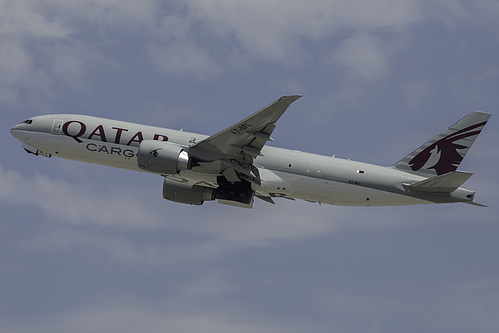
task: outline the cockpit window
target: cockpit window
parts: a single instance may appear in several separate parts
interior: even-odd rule
[[[28,124],[32,124],[33,121],[31,119],[27,119],[29,120],[26,120],[22,123],[26,124],[30,125]]]

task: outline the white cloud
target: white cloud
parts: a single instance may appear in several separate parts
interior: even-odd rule
[[[105,220],[101,217],[94,221],[83,221],[78,225],[56,225],[51,230],[40,233],[20,244],[23,249],[36,252],[45,251],[57,251],[66,252],[90,248],[99,250],[111,260],[127,265],[143,265],[152,266],[175,265],[187,262],[214,262],[229,254],[243,249],[276,246],[286,241],[298,241],[326,234],[337,228],[337,224],[317,213],[310,219],[311,210],[298,214],[294,210],[294,216],[284,213],[282,207],[272,207],[263,211],[253,211],[249,214],[244,214],[236,221],[230,218],[234,212],[227,212],[223,207],[212,214],[208,207],[204,207],[205,213],[202,219],[195,220],[199,213],[191,209],[195,207],[184,206],[183,220],[170,212],[171,221],[163,221],[164,225],[160,225],[160,218],[147,222],[155,224],[155,229],[148,230],[146,225],[142,231],[140,225],[134,225],[132,230],[125,230],[127,221],[121,220],[125,225],[119,225],[117,221]],[[137,230],[153,235],[163,235],[161,243],[154,240],[140,240],[134,236]],[[85,225],[102,224],[101,230],[94,232],[88,231]],[[123,230],[118,234],[102,228],[107,225],[112,225],[114,230]],[[180,235],[184,241],[180,244],[174,241],[174,235]],[[97,206],[90,206],[90,210],[101,209]],[[63,213],[59,218],[65,219]]]
[[[359,77],[366,81],[371,82],[387,75],[389,70],[389,58],[392,46],[390,46],[382,39],[374,35],[363,33],[358,33],[343,41],[333,53],[333,61],[338,67],[346,69],[348,76]]]
[[[135,191],[116,188],[112,190],[101,190],[92,188],[92,185],[80,183],[69,183],[62,179],[52,179],[40,174],[36,174],[31,178],[25,178],[18,171],[4,170],[0,164],[0,204],[33,205],[52,218],[71,224],[94,224],[102,226],[116,226],[124,228],[138,228],[143,229],[156,228],[161,218],[157,211],[151,211],[147,205],[147,201],[137,202],[134,197]]]
[[[427,19],[437,20],[452,29],[457,28],[459,25],[467,27],[471,26],[480,27],[484,29],[492,29],[492,33],[499,33],[499,29],[496,19],[499,13],[499,5],[497,1],[491,0],[447,1],[443,0],[434,0],[423,3],[424,14]]]
[[[6,38],[0,41],[0,101],[12,105],[20,104],[22,91],[31,91],[30,97],[34,93],[41,93],[48,96],[52,94],[53,78],[50,77],[46,69],[37,67],[34,60],[24,42],[18,40]]]
[[[194,76],[195,78],[202,79],[215,76],[221,72],[221,68],[212,58],[208,51],[192,42],[187,40],[180,41],[176,40],[169,43],[162,43],[150,42],[147,46],[147,51],[155,66],[160,70],[168,74],[189,74]]]
[[[218,285],[225,282],[222,274],[209,272],[196,279],[192,279],[183,286],[191,286],[194,291],[178,288],[179,292],[159,300],[154,300],[124,295],[120,297],[108,298],[100,296],[83,306],[78,306],[52,314],[34,317],[23,317],[19,320],[4,318],[0,320],[1,327],[8,332],[38,332],[43,333],[76,332],[118,332],[122,333],[142,331],[153,332],[173,331],[178,332],[258,332],[269,333],[313,331],[318,332],[344,331],[375,332],[394,332],[410,325],[409,332],[432,331],[459,331],[464,329],[475,332],[494,333],[499,323],[497,316],[497,293],[498,287],[496,278],[465,280],[449,283],[442,281],[429,287],[404,283],[399,287],[395,286],[380,290],[364,286],[355,290],[344,288],[304,286],[306,297],[300,298],[300,293],[288,295],[281,302],[288,300],[301,303],[293,305],[282,304],[282,309],[267,312],[264,303],[260,311],[251,308],[251,302],[245,299],[221,298],[211,298],[212,294],[206,288],[214,285],[222,293],[229,291]],[[290,312],[290,307],[300,312]]]
[[[231,305],[212,304],[211,306],[201,305],[194,302],[184,302],[173,300],[165,302],[146,301],[131,297],[123,297],[121,298],[98,302],[76,309],[66,311],[57,315],[22,323],[18,322],[0,322],[7,330],[28,332],[35,331],[41,333],[83,332],[87,333],[100,332],[119,332],[123,333],[140,331],[151,332],[170,332],[196,333],[204,331],[225,333],[234,332],[247,333],[251,332],[274,333],[299,331],[304,329],[303,325],[296,325],[297,320],[287,319],[285,323],[276,318],[252,313]]]
[[[430,87],[429,83],[424,80],[419,80],[415,79],[405,84],[400,87],[402,93],[405,97],[407,104],[405,107],[406,112],[408,108],[413,111],[420,109],[421,105],[427,100],[431,97],[434,91]]]
[[[73,252],[79,248],[90,248],[100,250],[109,256],[110,259],[126,264],[136,264],[148,259],[129,239],[122,235],[108,235],[103,232],[89,233],[74,228],[62,227],[57,227],[48,232],[36,235],[34,239],[31,239],[20,244],[23,249],[36,252],[47,250],[52,251]]]
[[[332,323],[345,321],[350,322],[349,327],[354,331],[381,332],[392,331],[391,327],[404,326],[410,325],[412,331],[432,330],[437,331],[458,331],[465,327],[467,331],[490,333],[494,332],[498,324],[499,320],[495,314],[498,310],[497,299],[499,288],[496,277],[487,279],[474,279],[454,281],[441,281],[433,284],[429,287],[422,286],[418,283],[414,285],[406,285],[402,283],[402,287],[382,288],[370,292],[365,290],[345,290],[330,288],[318,288],[314,291],[316,304],[332,315],[329,319]],[[400,313],[396,318],[393,313]]]
[[[217,219],[213,217],[213,222],[208,226],[205,224],[195,224],[196,229],[207,233],[219,235],[223,240],[233,242],[237,244],[252,244],[257,243],[262,245],[281,240],[289,241],[311,237],[327,233],[338,227],[334,220],[329,219],[326,212],[316,205],[299,201],[295,202],[280,202],[274,206],[268,205],[257,201],[258,217],[254,216],[253,211],[244,211],[239,213],[238,219],[233,219],[233,214],[237,212],[232,209],[226,209],[222,211],[212,212],[219,217],[221,213],[223,217]],[[316,213],[313,220],[308,219],[313,210]],[[293,209],[286,209],[287,206]]]
[[[105,32],[120,29],[126,30],[133,29],[151,28],[160,7],[160,2],[156,0],[144,0],[139,2],[131,0],[99,0],[97,1],[91,0],[69,1],[61,0],[43,0],[39,1],[31,1],[32,5],[37,9],[57,17],[57,19],[87,24],[89,23]]]
[[[68,85],[75,90],[82,87],[81,81],[86,75],[88,71],[103,64],[108,68],[112,68],[97,43],[91,44],[82,38],[82,28],[96,26],[100,36],[106,35],[107,32],[119,29],[141,29],[145,27],[147,32],[154,23],[158,5],[156,1],[120,1],[110,0],[73,2],[69,1],[51,0],[30,1],[26,0],[2,0],[0,6],[0,102],[17,106],[26,100],[34,105],[40,103],[40,95],[46,99],[53,96],[56,85]]]
[[[96,184],[91,175],[70,181],[62,179],[54,179],[38,174],[28,178],[16,171],[6,170],[0,166],[0,205],[34,206],[55,222],[55,227],[49,231],[43,232],[26,241],[23,248],[38,251],[47,250],[66,251],[79,248],[92,248],[100,250],[111,259],[124,264],[137,264],[152,265],[177,264],[190,261],[209,262],[216,261],[228,254],[244,249],[277,246],[285,242],[301,241],[335,232],[353,231],[360,232],[408,227],[403,218],[397,220],[396,216],[405,215],[408,208],[396,208],[376,209],[377,223],[372,225],[366,215],[366,210],[313,204],[301,201],[280,201],[274,206],[258,200],[252,210],[231,207],[208,201],[201,208],[163,201],[158,188],[120,186],[120,179],[106,179],[108,183]],[[138,231],[152,235],[163,235],[161,243],[156,240],[140,240],[133,237]],[[176,235],[180,235],[185,240],[180,244],[174,242]],[[98,232],[89,231],[88,227],[100,227]],[[137,177],[145,176],[137,173]]]
[[[495,244],[493,239],[497,218],[497,208],[482,209],[461,204],[410,207],[348,208],[278,200],[275,206],[257,200],[252,211],[207,202],[202,208],[172,203],[161,199],[161,177],[74,162],[21,158],[6,125],[3,132],[7,151],[0,169],[0,210],[2,214],[2,295],[1,330],[8,332],[107,332],[168,331],[267,332],[396,331],[409,327],[411,332],[468,330],[487,333],[497,328],[497,269],[494,264]],[[193,123],[220,121],[229,109],[232,116],[254,103],[233,91],[247,89],[246,95],[273,93],[280,87],[302,92],[303,87],[315,97],[298,107],[302,113],[290,139],[310,142],[309,149],[327,151],[344,147],[348,154],[371,143],[367,138],[357,149],[347,135],[372,136],[365,124],[375,118],[384,123],[393,110],[405,110],[399,98],[404,97],[423,111],[417,115],[432,124],[434,113],[416,105],[425,100],[441,113],[461,112],[438,103],[442,99],[473,104],[487,112],[494,101],[493,89],[497,67],[478,65],[452,77],[435,79],[419,59],[424,52],[414,44],[415,69],[401,73],[392,72],[391,65],[404,64],[400,51],[414,40],[432,45],[456,28],[463,58],[477,65],[473,55],[479,50],[483,59],[492,59],[495,48],[488,28],[497,29],[497,2],[488,0],[450,3],[435,1],[246,1],[143,1],[0,0],[0,101],[19,105],[34,95],[48,96],[63,109],[79,106],[93,113],[108,108],[104,115],[138,112],[134,117],[166,124],[195,109],[208,110]],[[478,190],[477,201],[494,205],[495,141],[489,134],[497,132],[492,123],[484,131],[477,158],[468,157],[476,174],[467,185]],[[96,82],[109,84],[113,89],[103,89],[79,105],[80,86]],[[400,73],[395,90],[376,81]],[[342,99],[358,105],[358,116],[342,117],[352,109],[343,107]],[[8,123],[20,120],[4,107]],[[449,86],[450,94],[437,90],[438,82]],[[381,95],[379,99],[365,99],[368,90]],[[162,111],[152,120],[151,105]],[[485,278],[459,282],[465,275]],[[115,106],[115,100],[141,112]],[[478,36],[485,30],[484,40],[470,40],[470,36]],[[75,93],[60,95],[62,85]],[[302,118],[314,125],[305,130]],[[334,89],[334,99],[323,92]],[[474,53],[464,46],[478,45]],[[116,65],[107,76],[110,62]],[[23,106],[18,113],[32,112]],[[422,36],[422,30],[437,35]],[[238,75],[242,66],[248,75]],[[442,59],[431,59],[437,67]]]
[[[168,74],[175,74],[179,75],[188,74],[193,76],[198,79],[204,79],[208,77],[214,77],[222,71],[220,63],[215,60],[212,53],[208,48],[200,43],[203,34],[196,33],[194,26],[195,22],[181,12],[177,12],[168,15],[161,19],[159,26],[153,35],[154,37],[146,43],[146,50],[154,65],[160,70]]]
[[[498,12],[495,2],[472,2],[465,6],[461,1],[451,5],[437,0],[424,3],[414,0],[370,0],[313,0],[306,3],[298,1],[228,0],[165,2],[150,0],[138,2],[130,0],[73,1],[49,0],[32,1],[26,0],[15,1],[3,0],[0,4],[0,29],[0,101],[11,104],[21,103],[20,93],[25,92],[50,98],[57,83],[64,82],[72,89],[81,88],[81,80],[90,71],[97,68],[108,68],[110,63],[126,63],[127,56],[119,57],[108,54],[109,50],[97,41],[120,37],[115,41],[122,44],[126,39],[125,31],[133,36],[141,36],[144,48],[140,52],[150,58],[153,67],[167,74],[189,75],[199,80],[213,79],[228,69],[247,72],[257,63],[273,63],[294,67],[325,60],[324,54],[333,54],[335,63],[371,81],[385,76],[391,55],[395,55],[403,45],[398,45],[391,35],[381,33],[389,31],[404,38],[415,24],[434,19],[456,27],[461,23],[481,25],[490,30],[493,14]],[[40,53],[46,56],[47,63],[41,62]],[[315,56],[317,49],[324,53],[320,57]],[[476,17],[489,17],[484,23]],[[89,33],[93,34],[90,42]]]
[[[179,299],[191,300],[210,298],[219,295],[228,293],[236,289],[233,282],[228,278],[226,272],[222,269],[216,268],[218,269],[211,269],[207,271],[203,271],[200,275],[193,278],[192,280],[184,282],[177,288]]]
[[[60,21],[54,20],[49,20],[41,14],[35,4],[29,1],[0,1],[0,102],[17,105],[21,100],[20,95],[23,90],[38,94],[51,95],[53,80],[46,69],[39,65],[32,52],[35,41],[42,41],[58,39],[66,41],[74,30]]]
[[[0,3],[0,35],[9,38],[47,38],[64,39],[68,38],[73,31],[72,27],[68,27],[65,22],[58,16],[58,20],[54,19],[49,19],[39,10],[47,4],[43,1],[15,0],[2,0]]]
[[[40,53],[46,59],[47,69],[57,84],[69,85],[74,89],[79,89],[83,86],[82,82],[88,78],[88,73],[89,69],[94,68],[101,64],[105,64],[107,68],[113,68],[113,63],[97,52],[97,51],[82,43],[75,43],[56,42],[49,45],[42,45],[39,47]]]
[[[275,206],[258,201],[252,211],[220,205],[215,202],[208,202],[202,207],[195,207],[163,201],[157,189],[135,188],[115,184],[102,184],[102,188],[85,177],[69,182],[63,179],[52,179],[39,173],[28,178],[15,171],[3,169],[0,164],[0,205],[14,205],[18,207],[33,206],[55,221],[57,228],[38,234],[24,244],[24,248],[37,251],[44,250],[66,251],[77,248],[97,248],[114,260],[126,264],[162,265],[168,263],[174,264],[189,261],[212,261],[234,251],[250,247],[272,246],[281,241],[293,241],[305,239],[330,232],[337,227],[324,210],[310,220],[309,215],[320,207],[304,202],[282,202]],[[165,239],[176,233],[189,237],[181,244],[165,244],[152,241],[132,241],[133,235],[136,231],[157,233],[165,231]],[[90,232],[85,228],[89,226],[98,226],[102,230],[98,232]],[[109,233],[107,226],[114,230],[120,230],[122,234]],[[286,209],[278,206],[291,205],[294,209]],[[203,211],[201,219],[199,210]]]
[[[33,62],[30,56],[28,55],[24,45],[20,42],[6,39],[0,45],[0,70],[2,74],[2,81],[12,83],[10,84],[16,85],[21,84],[28,79],[31,71],[33,71]]]
[[[421,14],[416,1],[392,1],[388,0],[370,1],[350,1],[338,0],[334,1],[318,0],[305,3],[298,1],[239,1],[219,0],[217,1],[188,1],[190,10],[193,17],[207,25],[212,33],[224,38],[235,37],[243,51],[263,60],[284,62],[288,64],[296,65],[306,58],[306,49],[301,45],[301,41],[305,39],[315,41],[341,33],[348,29],[358,29],[365,30],[391,27],[403,28],[420,19]]]
[[[222,72],[227,67],[237,70],[248,71],[254,62],[275,62],[293,67],[300,66],[314,60],[304,42],[314,48],[326,45],[329,50],[334,49],[336,44],[327,45],[329,38],[341,36],[345,31],[369,31],[385,28],[403,29],[421,18],[420,7],[413,1],[394,2],[389,0],[371,1],[328,1],[318,0],[304,4],[298,1],[237,1],[217,0],[219,1],[185,1],[186,7],[173,13],[169,13],[161,21],[147,48],[154,64],[162,71],[176,74],[195,73],[211,75]],[[380,56],[380,52],[371,45],[371,57]],[[357,56],[349,63],[366,60]],[[372,69],[368,76],[373,77]],[[380,44],[380,39],[375,43]]]

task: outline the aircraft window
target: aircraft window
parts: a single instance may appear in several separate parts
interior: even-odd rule
[[[30,119],[26,120],[22,123],[28,124],[32,124],[33,121]]]

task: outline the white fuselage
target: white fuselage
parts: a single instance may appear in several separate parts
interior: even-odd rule
[[[415,193],[409,189],[408,185],[424,180],[424,177],[392,168],[280,148],[265,146],[262,150],[262,156],[257,157],[254,164],[259,170],[262,182],[260,186],[252,184],[257,195],[303,199],[309,201],[338,205],[357,206],[378,206],[457,202],[471,202],[472,191],[460,188],[451,194]],[[141,171],[137,164],[137,154],[141,140],[166,141],[187,148],[208,137],[205,135],[82,115],[61,114],[34,117],[32,124],[19,124],[10,131],[29,150],[34,147],[38,153],[47,156],[51,155],[68,159],[126,169]],[[216,178],[219,174],[201,173],[190,170],[181,172],[177,175],[162,175],[172,180],[185,181],[206,186],[216,186]]]

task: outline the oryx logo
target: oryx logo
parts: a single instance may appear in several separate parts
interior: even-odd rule
[[[444,174],[456,170],[464,156],[457,151],[463,149],[470,147],[455,143],[455,142],[465,138],[478,135],[481,131],[474,129],[484,126],[486,122],[483,122],[455,132],[437,141],[426,148],[409,161],[412,170],[417,171],[421,169],[434,169],[438,175]]]
[[[149,152],[151,153],[148,153],[156,158],[157,156],[158,158],[159,153],[157,152],[160,150],[162,150],[162,148],[157,148],[159,149],[155,149]]]

